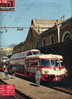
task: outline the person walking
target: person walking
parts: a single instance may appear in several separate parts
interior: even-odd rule
[[[37,86],[40,86],[40,83],[41,73],[38,67],[35,74],[35,81]]]

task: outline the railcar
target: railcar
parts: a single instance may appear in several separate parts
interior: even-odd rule
[[[21,57],[12,57],[10,60],[10,71],[12,67],[15,67],[16,69],[16,74],[19,75],[23,76],[30,77],[34,78],[35,76],[35,74],[37,70],[37,68],[39,68],[41,75],[41,80],[46,81],[59,81],[63,80],[66,76],[67,74],[67,70],[63,64],[63,57],[61,55],[47,54],[35,54],[37,55],[32,54],[34,55],[29,55],[25,57],[21,56],[23,57],[19,56]]]
[[[3,71],[3,67],[4,65],[8,65],[9,59],[7,56],[4,56],[0,58],[0,71]]]

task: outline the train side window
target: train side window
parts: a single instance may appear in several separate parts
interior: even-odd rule
[[[17,65],[16,68],[19,72],[20,70],[23,71],[24,67],[25,66],[21,66]]]

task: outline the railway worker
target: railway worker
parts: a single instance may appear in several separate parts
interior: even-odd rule
[[[35,81],[38,87],[39,85],[40,87],[40,83],[41,73],[38,67],[35,74]]]

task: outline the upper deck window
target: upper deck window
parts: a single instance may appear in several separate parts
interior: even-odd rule
[[[27,56],[32,55],[32,54],[33,53],[29,52],[28,51]]]
[[[35,55],[40,54],[40,51],[33,51],[32,54]]]

